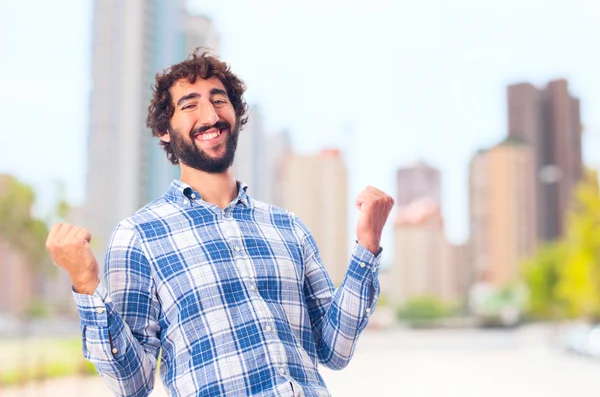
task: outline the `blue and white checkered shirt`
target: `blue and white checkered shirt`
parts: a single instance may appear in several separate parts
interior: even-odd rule
[[[378,273],[380,259],[360,245],[355,245],[344,282],[335,290],[323,266],[315,241],[306,226],[290,212],[254,200],[246,194],[246,186],[239,183],[239,196],[224,209],[203,201],[198,193],[182,181],[174,181],[166,193],[118,225],[108,249],[105,265],[106,289],[102,283],[92,296],[74,294],[81,318],[84,354],[94,365],[116,396],[148,396],[152,390],[159,352],[162,348],[160,372],[163,383],[172,396],[330,396],[317,368],[319,363],[333,369],[345,368],[353,354],[357,340],[375,306],[379,292]]]

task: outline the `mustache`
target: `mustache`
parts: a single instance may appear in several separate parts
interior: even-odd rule
[[[218,120],[214,125],[210,126],[204,126],[197,128],[193,130],[191,135],[193,136],[201,134],[209,130],[214,128],[219,130],[226,129],[230,131],[231,129],[231,125],[228,121],[224,120]]]

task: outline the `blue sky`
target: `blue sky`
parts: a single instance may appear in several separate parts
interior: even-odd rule
[[[494,144],[506,134],[505,86],[526,80],[539,85],[552,78],[568,78],[573,94],[582,99],[582,119],[585,127],[584,156],[589,165],[600,165],[600,51],[596,50],[600,32],[600,3],[596,0],[510,0],[498,1],[462,0],[386,1],[380,0],[283,2],[279,1],[220,1],[190,0],[189,9],[212,17],[222,38],[222,56],[248,84],[248,100],[260,105],[268,131],[290,130],[296,149],[307,152],[333,146],[344,149],[351,177],[351,197],[368,183],[395,193],[394,169],[422,158],[443,171],[443,207],[449,238],[456,243],[468,238],[467,205],[467,170],[469,159],[477,149]],[[84,195],[85,150],[90,84],[91,0],[21,1],[1,0],[0,5],[0,111],[4,127],[0,137],[0,172],[9,172],[34,185],[40,194],[40,213],[52,203],[55,180],[67,182],[69,200],[80,204]]]

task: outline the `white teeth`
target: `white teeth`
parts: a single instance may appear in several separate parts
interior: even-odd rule
[[[206,133],[203,134],[199,136],[200,139],[206,141],[211,140],[219,136],[221,133],[220,131],[216,131],[218,132],[208,134]]]

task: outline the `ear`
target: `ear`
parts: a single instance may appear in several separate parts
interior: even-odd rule
[[[166,143],[170,143],[170,139],[171,140],[169,132],[167,132],[169,131],[165,132],[160,136],[160,140]]]

